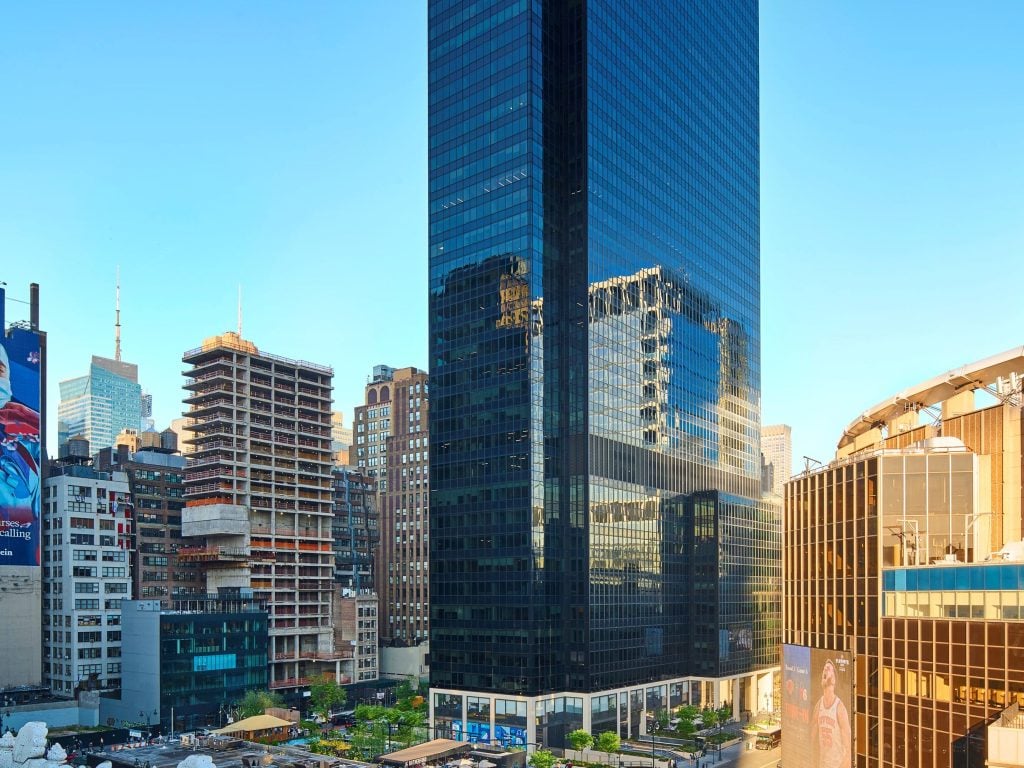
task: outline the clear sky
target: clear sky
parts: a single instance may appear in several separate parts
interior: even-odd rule
[[[373,364],[426,366],[426,6],[418,0],[321,2],[8,3],[0,31],[0,274],[11,299],[27,300],[29,282],[41,283],[42,325],[49,332],[51,436],[56,432],[57,381],[86,372],[90,354],[113,355],[114,281],[120,265],[123,359],[140,364],[140,383],[153,394],[158,429],[181,413],[181,353],[236,325],[237,289],[243,287],[244,335],[267,352],[335,366],[335,405],[349,419]],[[795,457],[830,458],[841,430],[854,416],[890,394],[959,365],[1024,343],[1020,275],[1024,252],[1024,9],[1023,2],[761,0],[763,420],[793,425]],[[8,319],[27,318],[27,306],[9,300]]]

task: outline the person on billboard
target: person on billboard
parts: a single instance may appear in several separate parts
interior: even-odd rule
[[[39,430],[39,414],[33,409],[13,399],[9,358],[4,345],[0,342],[0,537],[0,543],[4,548],[13,539],[27,539],[34,522],[39,492],[40,441]]]
[[[852,743],[850,718],[847,708],[836,693],[837,672],[832,660],[826,660],[822,669],[822,694],[814,708],[811,720],[811,747],[816,751],[815,768],[850,768]]]

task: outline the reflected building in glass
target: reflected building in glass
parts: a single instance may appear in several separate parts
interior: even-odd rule
[[[643,15],[613,0],[458,2],[430,2],[430,239],[431,493],[430,526],[431,715],[435,736],[558,747],[575,728],[637,736],[665,709],[688,703],[731,705],[736,715],[757,710],[772,692],[780,625],[779,519],[760,499],[758,24],[756,2],[657,2]]]

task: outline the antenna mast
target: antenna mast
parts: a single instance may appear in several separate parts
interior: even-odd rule
[[[242,288],[239,283],[238,288],[237,317],[237,333],[240,339],[242,337],[242,331],[243,327],[242,316]]]
[[[115,354],[114,359],[121,362],[121,335],[120,312],[120,290],[119,267],[118,264],[116,275],[116,289],[115,312]]]

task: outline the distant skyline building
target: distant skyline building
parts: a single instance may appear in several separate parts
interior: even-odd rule
[[[379,546],[375,566],[376,588],[381,601],[378,630],[382,645],[415,646],[427,643],[429,622],[428,497],[428,375],[415,367],[396,368],[378,364],[365,389],[365,403],[355,408],[353,424],[357,462],[378,479]]]
[[[88,374],[59,382],[60,400],[58,407],[58,445],[62,445],[71,437],[83,437],[88,440],[93,454],[103,448],[112,447],[118,434],[124,429],[139,429],[142,419],[142,389],[138,382],[138,367],[134,364],[93,355]]]
[[[294,691],[305,686],[320,673],[330,673],[343,680],[341,661],[352,656],[335,650],[332,617],[334,566],[331,419],[332,368],[265,353],[233,331],[206,339],[201,346],[185,353],[188,423],[184,426],[194,450],[187,456],[182,534],[191,544],[178,551],[179,558],[203,565],[207,593],[217,593],[221,588],[250,589],[255,600],[268,604],[270,627],[270,689]]]
[[[430,366],[430,706],[434,735],[491,743],[562,747],[575,728],[638,739],[657,718],[682,704],[731,705],[735,716],[761,709],[778,673],[780,610],[780,520],[761,500],[758,13],[756,2],[651,2],[641,9],[612,0],[484,5],[466,0],[433,0],[429,6]]]
[[[1017,348],[950,371],[902,391],[858,415],[842,434],[834,462],[791,479],[785,490],[782,762],[786,765],[823,765],[822,752],[835,749],[841,764],[868,768],[1017,766],[1024,751],[1024,733],[1018,709],[1024,705],[1024,543],[1022,539],[1022,449],[1024,348]],[[836,727],[820,738],[814,731],[814,702],[831,697],[830,688],[841,703],[830,707]]]
[[[784,423],[775,425],[766,425],[762,427],[762,434],[761,447],[767,463],[770,467],[772,482],[771,489],[774,494],[781,497],[786,483],[792,475],[792,428]]]

